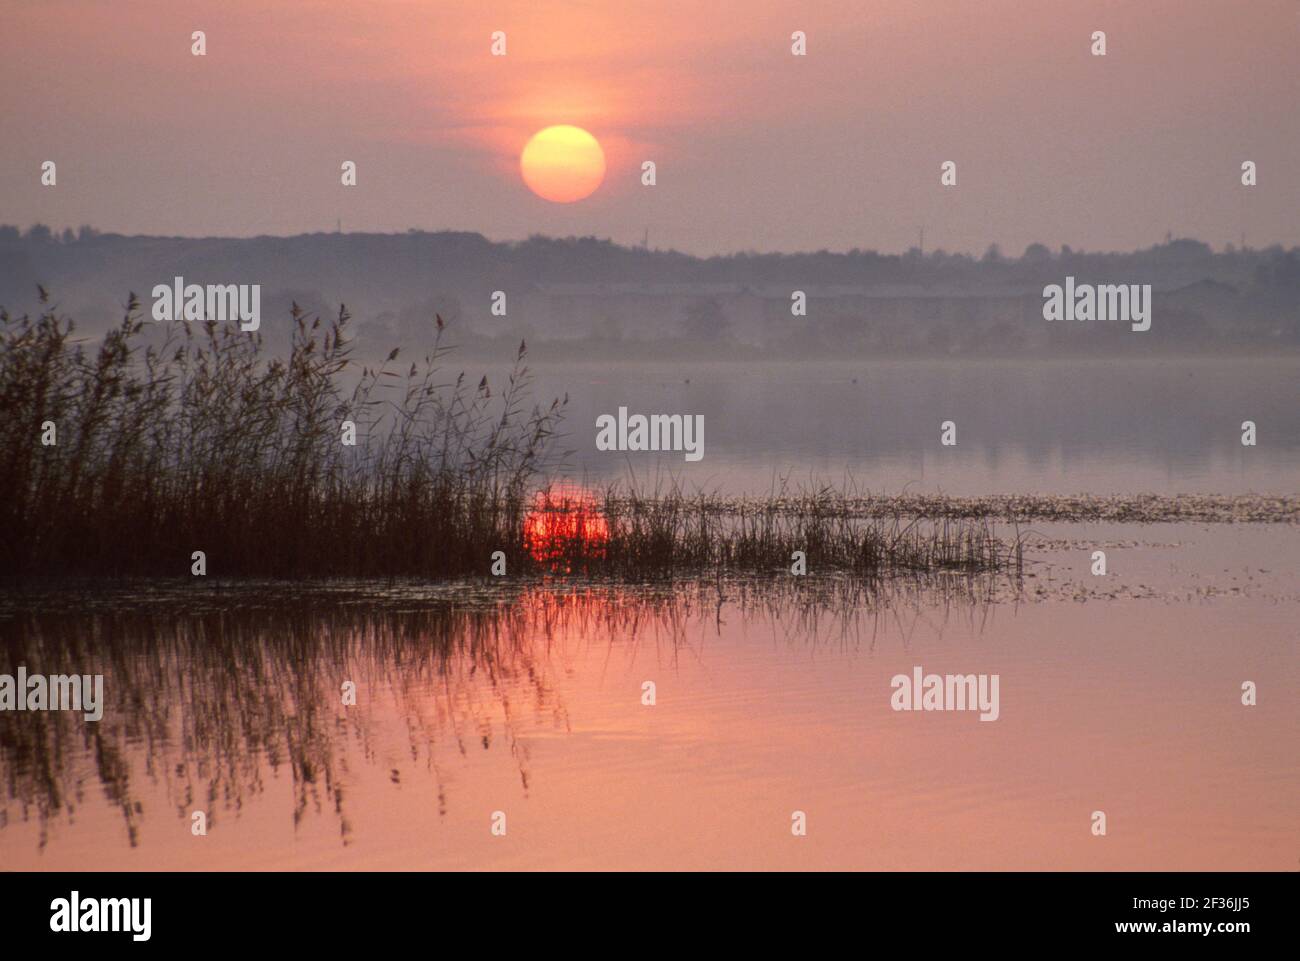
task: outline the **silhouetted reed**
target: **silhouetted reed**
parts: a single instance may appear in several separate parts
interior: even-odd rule
[[[1001,543],[985,518],[860,515],[849,493],[826,490],[740,502],[673,488],[648,492],[618,484],[598,495],[551,486],[548,479],[562,459],[554,447],[565,403],[531,404],[523,343],[503,392],[495,398],[487,379],[442,381],[447,352],[440,317],[430,323],[430,348],[417,364],[400,361],[397,348],[378,369],[352,362],[346,309],[327,325],[294,307],[289,357],[268,356],[258,336],[212,322],[153,325],[132,296],[122,321],[93,350],[73,338],[73,323],[59,315],[42,292],[42,311],[34,318],[0,312],[0,524],[0,576],[188,575],[195,551],[202,551],[211,577],[410,577],[439,579],[488,574],[493,552],[503,551],[511,575],[543,571],[638,580],[712,571],[767,572],[790,568],[793,551],[804,551],[809,569],[875,576],[915,572],[1000,570],[1020,563],[1020,543]]]
[[[942,572],[971,573],[1021,569],[1024,547],[1018,535],[1011,543],[999,539],[987,518],[929,518],[896,512],[886,515],[861,516],[853,511],[853,495],[826,488],[770,498],[734,498],[704,492],[688,493],[675,484],[649,492],[618,482],[596,495],[561,485],[538,493],[525,532],[525,545],[534,558],[566,572],[630,579],[669,576],[684,571],[792,572],[795,552],[803,552],[805,571],[846,573],[866,577]]]
[[[418,363],[399,362],[396,349],[379,368],[357,370],[350,357],[345,308],[327,325],[294,307],[292,343],[288,359],[266,356],[257,337],[229,325],[176,323],[144,339],[140,306],[132,296],[123,320],[92,352],[73,338],[73,323],[58,315],[43,296],[44,310],[35,318],[0,315],[0,482],[6,493],[0,501],[0,574],[188,574],[193,551],[204,551],[210,574],[242,576],[419,575],[442,578],[484,569],[490,551],[519,537],[525,490],[543,467],[563,404],[526,408],[529,375],[522,343],[504,392],[496,398],[485,377],[475,386],[462,374],[451,383],[441,381],[446,353],[441,320],[430,322],[431,348]],[[343,443],[348,420],[355,425],[355,447]],[[346,370],[357,385],[349,392],[339,385]],[[51,424],[56,444],[41,443]]]

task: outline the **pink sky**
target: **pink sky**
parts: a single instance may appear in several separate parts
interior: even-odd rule
[[[560,3],[470,0],[221,0],[180,3],[169,0],[6,0],[0,19],[0,221],[148,233],[239,236],[333,230],[465,229],[508,240],[533,233],[590,234],[636,243],[648,227],[652,244],[703,253],[749,249],[907,249],[925,225],[926,246],[980,252],[991,241],[1016,254],[1030,241],[1089,249],[1131,249],[1160,241],[1167,231],[1213,243],[1300,244],[1300,4],[1294,0],[1091,2],[930,1],[824,2],[631,0]],[[532,196],[517,175],[517,153],[531,132],[556,122],[584,125],[604,144],[610,165],[606,183],[587,201],[561,207]],[[958,187],[941,188],[938,169],[945,159],[958,163]],[[358,163],[358,187],[342,188],[338,170],[345,159]],[[1259,186],[1240,186],[1241,161],[1258,163]],[[1089,55],[1092,31],[1107,31],[1108,56]],[[58,163],[57,188],[38,182],[44,159]],[[789,54],[794,29],[808,33],[808,57]],[[640,163],[657,162],[658,186],[640,186]],[[189,54],[193,30],[207,32],[207,57]],[[508,34],[507,57],[488,52],[493,30]]]

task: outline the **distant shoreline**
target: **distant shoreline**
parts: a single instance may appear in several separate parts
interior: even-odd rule
[[[586,341],[527,340],[530,362],[536,367],[541,365],[586,363],[640,365],[663,363],[697,365],[712,364],[769,364],[804,363],[837,365],[908,362],[1075,364],[1093,362],[1162,363],[1188,361],[1253,361],[1300,362],[1300,345],[1280,344],[1269,347],[1257,345],[1225,345],[1197,350],[1166,351],[1163,344],[1153,350],[1138,352],[1131,349],[1010,352],[1006,349],[955,353],[927,352],[839,352],[792,354],[738,344],[712,349],[697,344],[666,342],[624,342],[617,344],[596,344]],[[477,361],[502,358],[518,346],[518,338],[484,341],[458,344],[457,355]],[[365,353],[367,345],[358,344],[358,353]],[[374,356],[387,352],[375,349]]]
[[[1004,494],[969,496],[915,493],[837,497],[836,504],[847,518],[875,518],[901,516],[935,519],[971,519],[1021,522],[1034,521],[1133,523],[1189,522],[1204,523],[1300,523],[1300,495],[1245,494],[1241,495],[1196,494],[1161,495],[1152,493],[1116,495],[1073,494],[1069,495]],[[806,499],[760,498],[761,505],[778,513],[806,510]],[[718,510],[725,512],[746,505],[752,510],[755,498],[718,498]]]

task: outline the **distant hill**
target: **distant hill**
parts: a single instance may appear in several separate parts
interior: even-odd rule
[[[912,250],[900,255],[864,251],[775,254],[740,253],[706,258],[619,245],[601,239],[534,237],[522,242],[494,242],[476,233],[326,234],[238,239],[125,236],[84,229],[57,235],[39,225],[25,231],[0,226],[0,303],[14,313],[34,309],[37,284],[45,286],[84,332],[97,333],[118,319],[129,290],[150,305],[152,288],[177,276],[199,284],[262,284],[262,333],[273,347],[287,337],[289,304],[328,314],[347,303],[360,349],[378,353],[393,345],[414,346],[429,336],[435,310],[451,324],[454,339],[469,349],[492,348],[527,337],[535,355],[692,356],[1033,353],[1064,351],[1300,348],[1300,247],[1214,251],[1199,240],[1176,240],[1130,253],[1090,253],[1032,245],[1020,257],[1007,258],[992,247],[983,257]],[[1123,326],[1042,320],[1042,289],[1071,275],[1080,283],[1153,285],[1155,308],[1153,327],[1138,343]],[[798,289],[807,295],[807,316],[792,315],[791,294]],[[504,317],[491,311],[495,290],[506,293]]]

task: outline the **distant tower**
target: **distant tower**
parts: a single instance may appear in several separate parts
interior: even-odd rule
[[[336,232],[341,234],[341,219],[340,217],[337,221],[337,227]]]
[[[644,231],[643,235],[642,248],[644,249],[648,249],[648,225]]]
[[[919,249],[921,256],[924,256],[924,227],[923,224],[920,228],[919,245]]]

